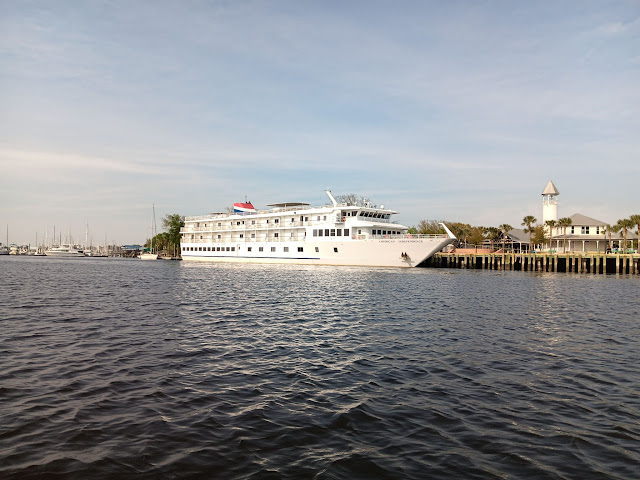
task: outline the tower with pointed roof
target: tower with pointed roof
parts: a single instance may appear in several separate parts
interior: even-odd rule
[[[559,192],[551,180],[547,184],[542,193],[543,199],[543,203],[542,218],[543,224],[548,220],[558,221],[558,204],[557,197],[559,194]]]

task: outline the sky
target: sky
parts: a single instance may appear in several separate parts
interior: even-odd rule
[[[149,237],[153,208],[161,231],[161,218],[167,214],[198,215],[219,211],[247,198],[259,209],[276,202],[299,201],[321,206],[329,202],[323,190],[330,189],[334,195],[356,193],[399,212],[395,220],[411,226],[423,219],[443,219],[493,227],[507,222],[518,228],[526,214],[542,220],[542,191],[550,179],[557,186],[560,217],[578,213],[611,223],[640,211],[640,2],[634,1],[348,1],[162,1],[6,0],[0,3],[0,242],[19,243],[32,243],[55,231],[84,244],[87,226],[91,243],[139,244]]]

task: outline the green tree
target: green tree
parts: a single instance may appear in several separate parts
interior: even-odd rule
[[[563,229],[563,251],[566,252],[566,233],[567,227],[568,227],[572,225],[572,219],[569,217],[564,217],[559,219],[557,225],[558,227]]]
[[[416,228],[416,233],[421,234],[438,234],[445,233],[440,223],[444,223],[446,222],[441,222],[437,220],[421,220],[418,224]]]
[[[542,245],[546,244],[547,240],[549,239],[545,225],[537,224],[532,227],[533,239],[533,243],[536,245]]]
[[[528,215],[523,218],[523,221],[521,225],[527,227],[524,229],[524,233],[528,233],[529,235],[529,251],[531,251],[532,247],[532,237],[533,231],[532,226],[538,221],[535,217],[531,215]]]
[[[510,225],[505,223],[499,226],[499,228],[502,232],[503,234],[502,244],[503,242],[503,248],[505,248],[505,241],[506,243],[510,232],[514,228]]]
[[[612,248],[612,226],[609,224],[605,224],[602,231],[606,243],[607,236],[608,238],[608,249],[611,250]],[[607,248],[606,247],[605,250],[605,254],[607,250]]]
[[[627,243],[627,237],[628,231],[632,229],[635,225],[631,219],[619,219],[613,227],[613,231],[616,232],[623,231],[623,237],[624,241],[622,249],[623,253],[626,253]]]
[[[174,254],[179,251],[181,235],[180,230],[184,225],[184,216],[177,214],[167,214],[162,220],[162,225],[167,231],[166,244],[164,248],[173,252]]]
[[[548,234],[549,243],[549,247],[552,248],[551,241],[552,243],[553,233],[553,229],[557,224],[556,220],[550,219],[552,220],[547,220],[544,222],[546,226],[546,227],[548,227],[549,236]]]
[[[640,214],[635,214],[637,215],[631,215],[630,219],[633,224],[637,227],[636,229],[636,233],[638,236],[638,241],[636,245],[636,249],[639,253],[640,251]]]
[[[470,233],[468,239],[471,244],[476,246],[481,245],[485,237],[484,236],[485,228],[480,226],[472,226],[470,229]]]
[[[496,227],[488,227],[485,231],[486,236],[489,240],[491,245],[491,249],[494,250],[494,245],[500,238],[500,229]]]

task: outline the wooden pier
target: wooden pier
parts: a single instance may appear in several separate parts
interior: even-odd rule
[[[577,252],[573,253],[454,253],[437,253],[425,262],[422,266],[434,268],[452,268],[548,272],[599,274],[621,274],[640,275],[640,254],[613,254]]]

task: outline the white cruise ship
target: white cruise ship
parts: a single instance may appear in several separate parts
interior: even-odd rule
[[[295,202],[272,204],[270,210],[256,211],[251,203],[234,203],[234,213],[215,213],[203,216],[185,217],[185,225],[181,230],[181,253],[184,260],[195,261],[269,263],[401,267],[415,267],[455,240],[455,236],[442,224],[447,234],[437,235],[408,235],[408,227],[393,222],[391,217],[398,212],[364,202],[360,205],[337,202],[330,191],[326,191],[331,201],[330,205],[312,207],[308,204]]]

